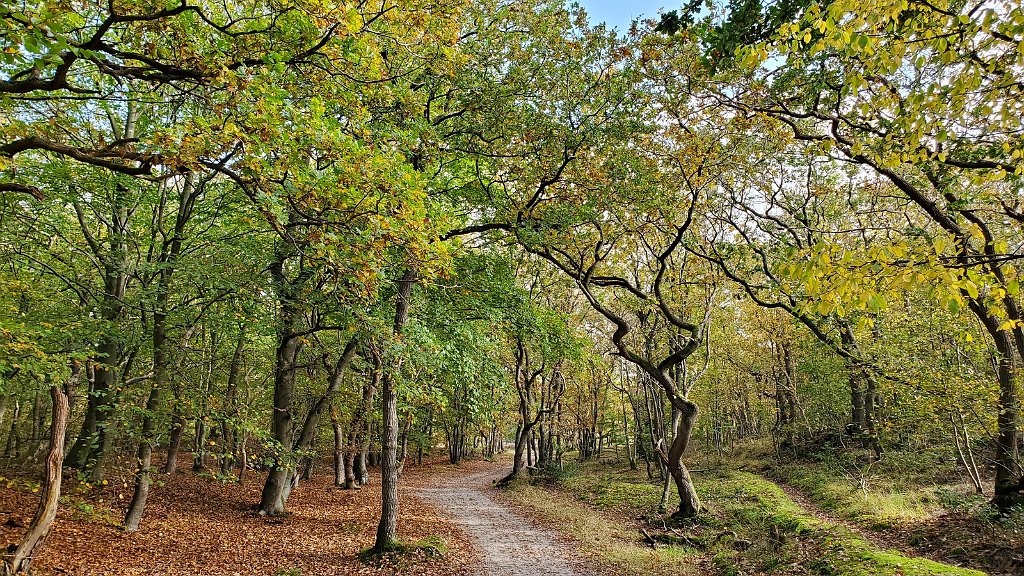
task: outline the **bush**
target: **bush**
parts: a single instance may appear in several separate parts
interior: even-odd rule
[[[579,473],[576,464],[571,461],[567,463],[548,462],[536,470],[533,476],[533,480],[539,482],[559,483],[566,480],[574,477]]]

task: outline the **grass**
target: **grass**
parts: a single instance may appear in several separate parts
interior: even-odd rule
[[[972,493],[969,487],[957,481],[956,471],[944,469],[927,453],[890,453],[877,463],[869,465],[854,460],[850,454],[835,454],[826,452],[809,461],[773,463],[769,466],[770,474],[797,488],[808,496],[817,504],[839,516],[872,528],[891,528],[932,519],[947,510],[950,494],[969,501]]]
[[[863,488],[848,478],[835,478],[828,468],[811,466],[804,464],[780,464],[772,467],[772,472],[787,483],[799,489],[822,507],[843,517],[874,528],[894,527],[909,522],[928,520],[941,510],[936,486],[916,487],[902,486],[879,478],[868,480]]]
[[[640,575],[697,574],[694,551],[675,547],[653,550],[641,544],[638,532],[623,521],[589,506],[568,505],[563,494],[568,492],[584,502],[587,489],[597,477],[588,473],[574,476],[553,487],[532,485],[524,482],[513,483],[507,493],[514,501],[533,510],[545,524],[552,526],[579,542],[586,551],[605,564],[613,566],[622,574]],[[634,486],[628,486],[621,490],[616,486],[611,486],[612,492],[616,494],[636,494],[642,490]],[[646,488],[656,493],[657,488],[648,484]],[[613,504],[615,499],[607,498],[605,503]],[[657,494],[653,505],[657,507]]]
[[[86,501],[68,496],[60,496],[60,506],[72,510],[72,518],[98,524],[116,527],[120,527],[123,518],[115,511],[107,507],[96,505]]]
[[[580,466],[576,474],[550,486],[516,485],[509,493],[517,501],[535,510],[547,523],[567,533],[599,558],[626,574],[686,574],[705,573],[704,568],[714,566],[720,574],[816,574],[824,576],[933,576],[984,576],[980,573],[880,549],[846,528],[817,519],[786,496],[777,485],[759,475],[741,471],[707,470],[693,474],[707,509],[698,520],[675,526],[677,534],[685,534],[692,546],[660,546],[654,551],[642,544],[635,518],[643,518],[651,530],[662,529],[666,520],[656,512],[661,489],[636,472],[588,463]],[[565,505],[567,495],[582,505]],[[888,505],[897,506],[897,500],[890,500]]]
[[[759,564],[760,571],[771,573],[776,569],[795,562],[804,566],[816,574],[835,576],[897,575],[912,576],[946,575],[955,576],[984,576],[981,572],[951,566],[920,558],[909,558],[897,552],[880,550],[845,527],[827,523],[811,515],[787,497],[779,487],[763,477],[747,472],[726,472],[711,478],[701,478],[712,494],[708,498],[714,516],[720,518],[724,525],[753,542],[748,550],[719,550],[715,561],[720,566],[747,566]]]

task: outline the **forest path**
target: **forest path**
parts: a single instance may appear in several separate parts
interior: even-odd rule
[[[533,576],[556,575],[573,576],[596,573],[587,567],[583,557],[557,533],[541,527],[491,496],[492,482],[504,476],[504,467],[496,467],[468,475],[442,478],[432,487],[417,487],[413,493],[442,511],[469,536],[480,559],[479,571],[473,573],[489,576]]]

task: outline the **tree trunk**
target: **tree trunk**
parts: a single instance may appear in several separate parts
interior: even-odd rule
[[[999,387],[995,468],[995,492],[992,502],[1003,514],[1007,513],[1018,503],[1021,490],[1024,490],[1024,480],[1020,479],[1019,456],[1020,433],[1017,424],[1019,410],[1017,394],[1017,376],[1018,368],[1014,337],[1011,332],[1000,329],[1001,320],[990,314],[986,304],[975,299],[967,298],[968,306],[983,325],[993,340],[996,350],[996,374]]]
[[[242,357],[244,349],[246,332],[244,323],[239,328],[239,332],[235,347],[229,367],[229,371],[224,398],[224,412],[221,417],[222,454],[221,459],[221,474],[225,476],[230,473],[237,459],[236,456],[237,424],[236,420],[238,412],[237,399],[238,380],[241,371]]]
[[[166,360],[166,351],[165,314],[161,312],[154,315],[153,324],[153,353],[154,379],[147,401],[142,426],[142,436],[137,449],[134,491],[124,522],[125,531],[133,532],[138,531],[148,497],[150,482],[150,472],[155,433],[156,414],[159,409],[161,400],[160,395],[168,377],[168,364]]]
[[[681,459],[688,445],[691,434],[697,418],[698,412],[696,404],[680,398],[672,398],[673,407],[679,410],[681,417],[671,446],[667,455],[667,468],[675,483],[680,500],[678,512],[673,513],[673,517],[690,518],[697,516],[701,510],[701,504],[689,474],[688,470]]]
[[[357,342],[354,338],[349,341],[335,365],[331,370],[328,384],[324,392],[313,404],[307,414],[297,439],[291,447],[292,451],[303,451],[308,447],[312,445],[318,424],[323,412],[328,406],[332,406],[335,397],[342,386],[343,378],[346,368],[354,356],[356,351]]]
[[[382,378],[383,428],[383,449],[381,465],[382,500],[382,512],[375,539],[374,551],[383,552],[393,547],[396,543],[398,506],[398,464],[397,459],[398,433],[397,397],[394,376],[401,367],[401,358],[392,358]],[[401,332],[408,319],[411,291],[416,278],[416,271],[409,267],[398,281],[398,290],[393,332],[396,338],[401,336]]]
[[[658,511],[663,514],[667,508],[670,491],[670,480],[676,477],[668,473],[663,480],[662,491],[662,495],[659,504]],[[673,437],[673,445],[675,442],[675,438],[679,432],[679,426],[682,413],[673,405],[672,410],[671,426]]]
[[[369,452],[372,441],[373,427],[372,413],[375,393],[380,384],[382,371],[381,361],[378,354],[373,353],[373,370],[370,381],[363,389],[361,409],[354,417],[351,426],[355,441],[351,447],[352,453],[351,457],[354,477],[353,488],[369,483],[367,469]]]
[[[177,457],[179,453],[187,420],[181,412],[181,400],[179,396],[176,400],[172,415],[172,421],[168,445],[166,460],[162,472],[165,474],[173,474],[176,470]]]
[[[102,359],[95,369],[95,379],[93,389],[89,397],[86,415],[81,431],[69,455],[68,464],[83,471],[90,473],[90,477],[98,480],[102,478],[104,449],[107,442],[107,420],[113,408],[113,391],[116,367],[120,362],[120,347],[110,339],[104,339],[96,348],[97,356]]]
[[[334,473],[334,485],[337,487],[346,487],[347,478],[345,461],[346,461],[345,439],[343,429],[336,406],[331,406],[330,413],[334,439],[333,465]]]
[[[272,438],[276,441],[274,461],[263,489],[259,506],[259,513],[265,515],[275,515],[284,513],[286,502],[292,486],[292,477],[295,467],[289,460],[293,425],[291,411],[292,397],[295,381],[295,367],[301,348],[300,340],[292,332],[290,322],[287,329],[282,330],[278,340],[275,368],[274,403],[271,431]]]
[[[533,421],[528,421],[525,426],[521,425],[516,440],[513,459],[513,467],[509,474],[504,477],[499,483],[501,485],[506,485],[518,478],[522,476],[522,471],[527,467],[528,449],[530,434],[533,428]]]
[[[73,448],[69,460],[71,465],[89,473],[90,480],[97,483],[102,480],[106,448],[109,443],[108,419],[113,411],[115,380],[122,358],[122,349],[118,342],[108,334],[102,334],[96,347],[96,359],[103,364],[96,364],[93,387],[83,427]],[[82,207],[76,203],[75,208],[82,228],[96,257],[103,265],[104,292],[100,304],[100,315],[112,329],[121,318],[124,307],[124,299],[129,278],[126,254],[125,236],[128,230],[129,211],[127,207],[127,190],[117,185],[115,195],[115,207],[108,225],[109,245],[105,252],[88,231]]]
[[[409,433],[412,421],[412,414],[410,413],[405,417],[400,436],[399,442],[400,452],[398,456],[397,473],[400,477],[404,471],[404,467],[408,453],[408,445]]]
[[[69,413],[69,397],[68,390],[75,386],[83,368],[76,362],[71,365],[72,373],[63,386],[55,385],[51,386],[52,414],[50,430],[50,444],[46,464],[45,475],[41,486],[40,503],[34,516],[21,540],[5,560],[4,565],[5,572],[10,575],[28,572],[31,562],[47,539],[58,510],[61,486],[64,454],[64,445]]]
[[[156,262],[163,266],[157,275],[156,296],[153,311],[153,321],[151,337],[153,348],[153,382],[147,399],[142,428],[142,436],[137,449],[134,492],[125,520],[125,530],[129,532],[137,531],[143,515],[149,492],[152,454],[155,442],[156,417],[161,405],[163,392],[170,379],[170,368],[167,353],[167,316],[171,281],[177,259],[181,253],[186,225],[190,218],[196,197],[193,176],[190,172],[184,178],[178,200],[178,209],[171,238],[164,242]],[[170,466],[175,465],[169,456]]]
[[[369,483],[368,469],[369,465],[368,461],[369,459],[370,440],[366,439],[360,451],[355,454],[353,466],[356,480],[359,486],[366,485]]]
[[[18,422],[21,411],[21,404],[19,399],[15,397],[15,404],[5,449],[5,458],[10,459],[17,457],[17,447],[20,443],[20,439],[18,433]]]

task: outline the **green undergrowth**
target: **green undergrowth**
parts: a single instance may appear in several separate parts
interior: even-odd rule
[[[69,496],[60,496],[60,507],[70,510],[74,519],[92,523],[116,527],[121,527],[122,517],[113,510],[100,504],[96,504],[77,498]]]
[[[590,463],[581,466],[577,473],[553,485],[517,485],[511,492],[516,500],[537,510],[549,524],[558,527],[624,573],[706,573],[705,568],[714,567],[719,574],[812,574],[826,576],[928,576],[932,575],[983,576],[983,573],[881,550],[845,527],[821,521],[795,503],[772,481],[751,472],[717,469],[694,472],[694,478],[706,509],[697,520],[676,521],[657,512],[661,488],[637,472]],[[655,551],[643,545],[640,528],[686,543],[682,545],[659,545]],[[585,506],[571,506],[565,502],[567,495]],[[670,508],[678,504],[676,500],[670,500]]]
[[[797,488],[817,504],[836,515],[874,529],[899,527],[911,523],[929,520],[952,508],[970,507],[977,502],[969,487],[960,482],[955,470],[943,469],[928,453],[907,454],[894,451],[873,464],[857,460],[850,454],[821,453],[810,460],[775,462],[768,465],[768,474]]]
[[[897,552],[881,550],[845,527],[825,522],[813,516],[791,500],[777,485],[758,475],[747,472],[732,471],[699,478],[708,494],[707,499],[711,515],[751,544],[746,550],[718,548],[714,562],[727,574],[739,574],[735,567],[760,563],[760,571],[786,573],[786,567],[796,563],[816,574],[831,576],[892,575],[918,576],[937,575],[964,576],[984,576],[981,572],[947,565],[921,558],[909,558]]]

